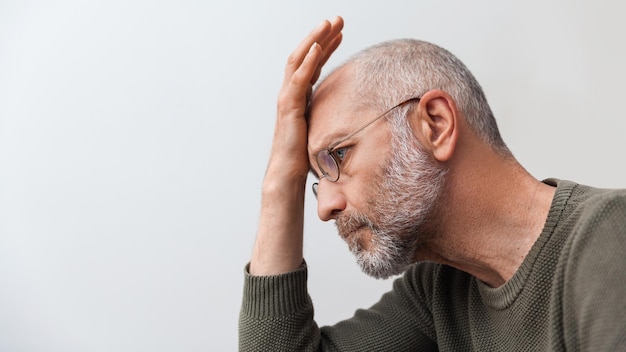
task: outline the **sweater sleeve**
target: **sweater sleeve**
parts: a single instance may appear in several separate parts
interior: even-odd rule
[[[275,276],[250,276],[246,269],[243,300],[239,320],[239,351],[393,351],[436,350],[432,321],[426,308],[426,301],[419,299],[420,293],[415,291],[414,275],[407,275],[396,280],[392,291],[384,295],[378,303],[366,310],[358,310],[352,318],[331,326],[319,329],[313,318],[313,307],[307,291],[307,268],[304,266],[297,271]],[[429,335],[421,331],[430,331]]]
[[[245,271],[243,300],[239,317],[239,351],[317,351],[320,338],[319,330],[313,319],[313,306],[307,290],[307,270],[304,264],[299,270],[283,274],[272,276],[250,276],[247,265]]]
[[[571,244],[566,274],[564,297],[565,338],[567,342],[567,350],[578,351],[626,351],[626,195],[623,191],[620,195],[604,195],[592,200],[593,205],[583,211],[579,225]]]

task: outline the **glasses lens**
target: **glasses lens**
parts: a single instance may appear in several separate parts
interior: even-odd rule
[[[321,150],[317,155],[317,162],[320,169],[324,177],[326,177],[329,181],[333,182],[337,181],[339,175],[339,171],[338,166],[334,158],[329,154],[327,150]]]

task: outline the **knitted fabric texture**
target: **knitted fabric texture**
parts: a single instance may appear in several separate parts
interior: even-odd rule
[[[448,266],[426,262],[414,264],[395,282],[392,289],[370,308],[356,311],[354,316],[333,326],[319,328],[314,320],[312,302],[307,292],[307,267],[282,275],[262,277],[249,275],[245,270],[244,292],[239,321],[239,351],[564,351],[626,351],[626,191],[597,189],[569,182],[550,179],[545,182],[557,188],[543,231],[515,275],[501,287],[491,288],[468,274]]]

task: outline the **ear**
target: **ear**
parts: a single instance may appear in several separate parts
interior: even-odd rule
[[[458,122],[459,114],[455,102],[449,94],[441,90],[431,90],[423,95],[412,117],[412,122],[414,133],[425,149],[430,151],[436,160],[443,162],[450,160],[455,151],[458,135]]]

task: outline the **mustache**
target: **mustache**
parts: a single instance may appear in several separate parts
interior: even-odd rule
[[[361,243],[353,234],[357,231],[363,228],[367,228],[371,230],[372,234],[371,240],[375,242],[389,242],[389,237],[395,237],[393,245],[399,248],[413,248],[418,241],[418,237],[414,235],[419,232],[419,226],[407,226],[410,224],[404,224],[404,229],[389,229],[380,227],[372,221],[370,217],[360,212],[352,212],[350,213],[342,213],[335,219],[335,223],[339,236],[350,245],[351,249],[360,248]],[[386,244],[391,246],[390,242]]]
[[[365,214],[358,212],[354,212],[356,213],[342,214],[335,219],[335,225],[341,237],[346,238],[350,234],[356,231],[361,228],[366,227],[371,228],[372,230],[376,229],[373,223]]]

